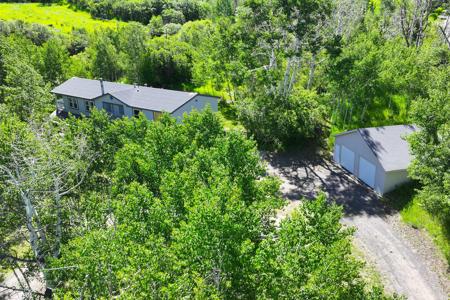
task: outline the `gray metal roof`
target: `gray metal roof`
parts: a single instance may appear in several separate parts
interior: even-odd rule
[[[411,157],[408,143],[405,139],[406,136],[418,130],[417,126],[411,125],[396,125],[394,126],[387,126],[367,128],[361,128],[357,130],[358,132],[377,158],[384,169],[386,171],[402,170],[407,168],[411,161]]]
[[[197,93],[177,91],[164,89],[154,88],[142,86],[137,87],[127,84],[103,81],[104,89],[104,94],[109,94],[131,107],[156,111],[166,111],[171,113],[188,101],[195,97]],[[51,91],[56,94],[82,98],[87,99],[94,99],[102,96],[101,84],[99,80],[95,80],[73,77],[55,88]]]

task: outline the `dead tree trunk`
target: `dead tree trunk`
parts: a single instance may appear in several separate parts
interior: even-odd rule
[[[313,52],[310,64],[309,76],[307,85],[307,89],[310,90],[312,87],[314,80],[315,71],[316,65],[316,53]]]

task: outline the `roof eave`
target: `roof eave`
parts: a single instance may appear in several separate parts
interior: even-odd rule
[[[197,93],[196,97],[197,96],[202,96],[214,98],[221,99],[221,97],[209,95],[207,94]]]
[[[359,131],[359,129],[355,129],[351,130],[340,133],[333,135],[336,137],[345,135],[353,133],[357,131]]]
[[[407,171],[408,167],[409,166],[402,168],[388,169],[384,167],[383,168],[386,173],[393,172],[403,171]]]
[[[66,93],[56,92],[53,90],[49,92],[51,92],[52,93],[58,96],[58,95],[61,96],[65,96],[74,97],[87,100],[94,100],[99,97],[90,98],[82,97],[78,95],[74,95]]]

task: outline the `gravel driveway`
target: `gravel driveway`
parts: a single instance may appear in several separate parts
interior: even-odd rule
[[[377,195],[345,171],[330,161],[312,151],[290,151],[279,155],[269,154],[262,155],[269,162],[268,173],[279,176],[283,181],[281,189],[283,194],[291,202],[278,214],[280,220],[297,207],[301,198],[312,198],[321,190],[325,192],[330,199],[344,206],[345,215],[342,222],[347,225],[356,227],[355,240],[358,247],[363,250],[367,259],[374,264],[382,277],[387,291],[405,295],[408,299],[433,300],[444,300],[448,299],[450,285],[445,261],[440,257],[429,238],[424,234],[401,223],[398,213],[387,208],[381,203]]]

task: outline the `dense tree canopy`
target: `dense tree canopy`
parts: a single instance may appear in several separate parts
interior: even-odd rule
[[[1,229],[4,233],[22,232],[7,239],[8,247],[1,247],[4,254],[15,258],[14,246],[21,241],[22,234],[30,236],[30,251],[25,254],[31,272],[42,270],[46,285],[62,297],[109,298],[115,296],[127,298],[181,297],[232,298],[291,298],[300,293],[306,297],[327,297],[333,295],[335,299],[383,297],[378,289],[367,289],[359,274],[362,264],[351,257],[351,231],[340,226],[341,209],[328,204],[323,196],[304,205],[277,230],[273,217],[283,203],[278,193],[279,185],[277,180],[266,175],[254,142],[238,131],[225,132],[217,117],[208,111],[203,113],[193,113],[180,123],[166,115],[159,122],[150,122],[144,118],[110,121],[105,112],[94,112],[91,118],[44,123],[36,129],[17,120],[3,121],[0,133],[5,136],[1,144],[2,198],[12,207],[1,217],[6,221],[19,213],[24,218],[13,222],[2,222]]]
[[[169,88],[181,88],[183,83],[191,82],[192,64],[191,47],[186,43],[161,37],[159,38],[154,38],[149,44],[145,54],[144,54],[140,71],[140,77],[142,81],[150,86]]]

